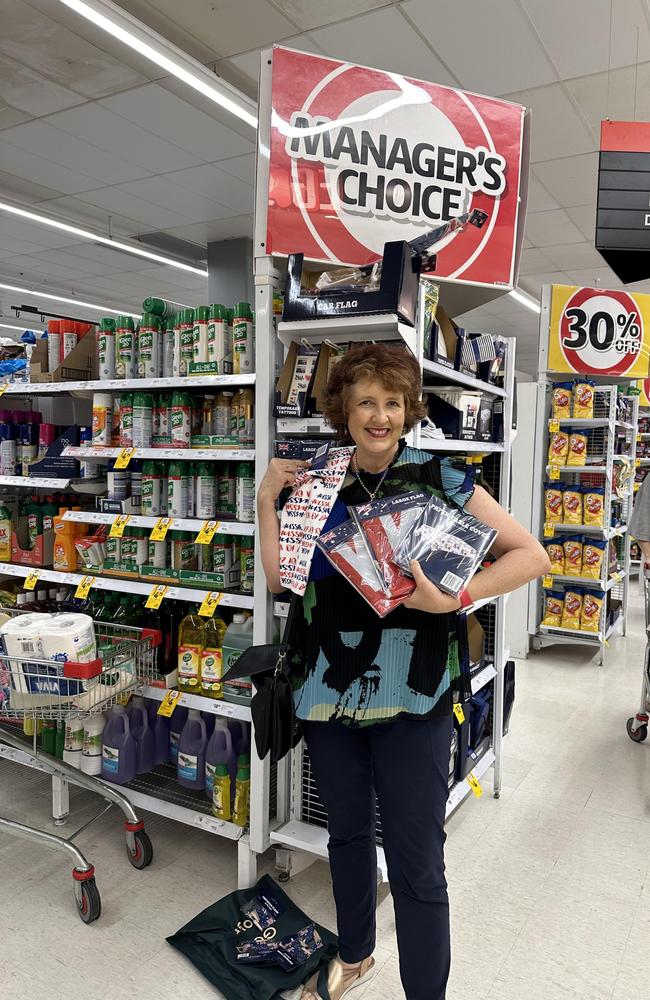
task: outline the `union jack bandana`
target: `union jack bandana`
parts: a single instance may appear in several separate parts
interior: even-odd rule
[[[355,449],[351,447],[334,448],[328,454],[326,464],[321,468],[301,470],[296,477],[294,487],[281,512],[280,531],[280,579],[283,587],[301,596],[305,593],[316,543],[329,516],[347,472],[351,457]]]

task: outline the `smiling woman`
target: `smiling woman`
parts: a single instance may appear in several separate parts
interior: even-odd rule
[[[263,565],[271,591],[288,586],[303,597],[296,606],[288,641],[296,714],[301,719],[318,788],[328,813],[330,859],[337,910],[340,954],[320,981],[309,981],[302,1000],[340,1000],[372,975],[376,904],[375,792],[380,800],[383,834],[395,911],[403,986],[408,997],[443,1000],[450,964],[449,917],[443,853],[445,811],[451,736],[452,687],[458,687],[460,622],[456,612],[480,598],[506,593],[547,571],[549,564],[543,548],[475,482],[469,467],[408,446],[403,436],[425,415],[420,370],[415,358],[403,346],[355,345],[335,365],[329,378],[323,411],[344,447],[332,451],[325,469],[309,469],[302,463],[273,460],[258,493]],[[479,518],[499,532],[491,551],[495,563],[476,574],[459,599],[442,592],[427,579],[416,561],[410,564],[416,587],[406,602],[381,619],[315,547],[314,533],[329,531],[349,519],[348,508],[376,497],[388,497],[421,490]],[[288,565],[298,551],[302,577],[289,576]],[[282,527],[277,526],[276,499],[284,498]]]

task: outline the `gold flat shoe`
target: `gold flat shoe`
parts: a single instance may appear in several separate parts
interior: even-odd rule
[[[326,969],[322,969],[307,982],[303,990],[301,1000],[342,1000],[358,987],[366,983],[374,976],[375,968],[375,960],[370,957],[363,960],[356,969],[346,969],[339,959],[333,959],[329,964]]]

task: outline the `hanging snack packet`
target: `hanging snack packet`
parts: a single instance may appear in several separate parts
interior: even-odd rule
[[[549,523],[562,523],[563,511],[563,496],[562,489],[557,487],[552,483],[546,482],[545,487],[544,501],[545,503],[545,521]]]
[[[559,430],[551,433],[548,452],[548,465],[562,466],[566,465],[569,451],[569,436],[567,432]]]
[[[592,579],[598,580],[602,578],[602,571],[603,563],[607,542],[598,540],[589,540],[584,543],[583,551],[581,576]]]
[[[563,612],[561,622],[561,627],[576,630],[580,628],[581,615],[583,600],[583,590],[577,588],[565,589]]]
[[[604,592],[585,590],[582,607],[580,630],[584,631],[598,633],[600,630],[601,612],[605,596]]]
[[[551,564],[551,574],[564,575],[565,571],[565,564],[564,549],[562,543],[557,541],[546,543],[545,548]]]
[[[406,597],[390,598],[383,589],[383,581],[380,577],[372,556],[363,536],[353,521],[349,520],[322,535],[318,540],[317,544],[331,563],[348,581],[382,618],[400,605]]]
[[[569,434],[568,445],[568,452],[566,464],[570,466],[585,466],[587,457],[587,447],[588,437],[587,433],[579,431],[573,431]]]
[[[565,575],[577,577],[581,576],[583,553],[583,544],[582,539],[578,536],[569,536],[563,542],[565,570]]]
[[[573,387],[573,417],[583,419],[592,419],[594,408],[594,383],[585,379],[575,379]]]
[[[580,487],[565,487],[562,492],[563,514],[563,522],[567,524],[583,525],[583,499]]]
[[[544,618],[540,624],[551,627],[560,627],[563,615],[564,601],[564,596],[562,591],[549,591],[544,596]]]
[[[403,573],[393,560],[393,553],[408,535],[418,518],[422,508],[426,506],[431,495],[423,492],[413,492],[379,499],[349,508],[350,513],[369,546],[386,591],[392,597],[408,596],[415,590],[413,578]]]
[[[571,417],[572,387],[572,382],[563,382],[553,384],[552,389],[552,417],[559,419],[566,419]]]
[[[604,527],[604,499],[605,491],[604,487],[582,486],[583,500],[583,521],[584,525]]]

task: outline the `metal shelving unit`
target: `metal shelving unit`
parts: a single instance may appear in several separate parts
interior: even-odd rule
[[[131,455],[134,460],[143,459],[202,461],[253,461],[255,456],[254,449],[204,448],[136,448]],[[124,449],[116,447],[96,447],[67,446],[62,453],[64,457],[72,457],[86,461],[108,461],[119,456]]]
[[[91,511],[78,511],[68,510],[63,516],[63,520],[91,524],[112,524],[121,515],[110,513],[103,513]],[[225,534],[248,536],[255,534],[255,524],[251,523],[222,520],[219,524],[219,531]],[[171,517],[169,529],[190,532],[199,532],[205,523],[205,519],[189,519]],[[128,524],[134,527],[142,527],[153,528],[160,519],[159,517],[139,515],[128,515],[129,519]]]
[[[179,388],[201,390],[216,388],[226,389],[255,385],[255,374],[248,375],[219,375],[149,378],[47,382],[11,382],[5,391],[5,395],[30,396],[38,395],[53,396],[63,393],[91,393],[97,391],[114,391],[119,392],[142,389],[145,385],[148,392],[172,388]]]

